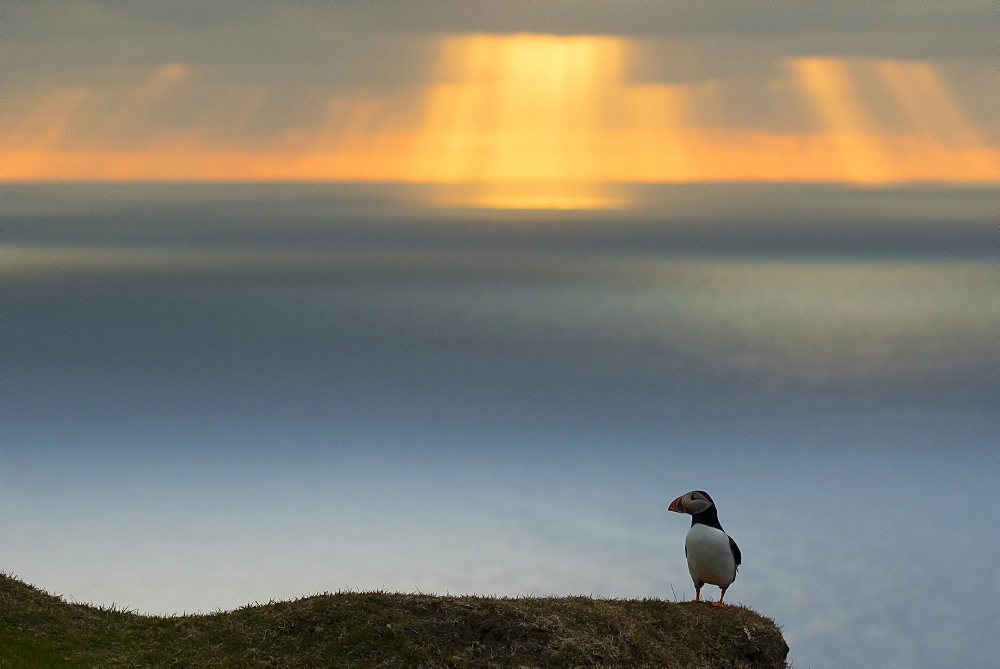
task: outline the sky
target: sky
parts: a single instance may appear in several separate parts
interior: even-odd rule
[[[3,10],[2,122],[4,365],[0,475],[0,569],[73,600],[155,613],[204,612],[340,589],[687,599],[693,594],[682,556],[686,519],[665,512],[671,499],[692,489],[709,490],[746,560],[727,597],[779,622],[798,666],[991,666],[996,656],[997,545],[996,206],[997,157],[996,12],[991,3],[664,2],[181,2],[5,2]]]

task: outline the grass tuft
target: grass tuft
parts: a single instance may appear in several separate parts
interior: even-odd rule
[[[228,612],[166,617],[146,616],[118,607],[95,607],[67,602],[8,575],[0,574],[0,667],[135,667],[139,666],[296,667],[329,666],[399,667],[574,666],[739,667],[786,667],[787,646],[775,622],[743,606],[713,607],[704,603],[675,603],[655,599],[615,600],[580,597],[526,597],[442,596],[353,591],[311,596],[296,600],[250,605]]]

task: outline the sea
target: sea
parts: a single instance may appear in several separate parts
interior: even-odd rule
[[[5,184],[2,259],[2,446],[0,450],[0,570],[72,600],[156,614],[207,612],[324,592],[367,590],[520,596],[564,595],[685,600],[694,596],[682,549],[689,520],[666,511],[670,500],[690,490],[708,490],[745,560],[725,600],[751,607],[781,624],[795,666],[994,666],[1000,651],[994,594],[1000,589],[997,310],[996,194],[990,189],[699,184],[632,187],[620,207],[600,209],[481,209],[435,198],[432,186],[296,184],[122,184]]]

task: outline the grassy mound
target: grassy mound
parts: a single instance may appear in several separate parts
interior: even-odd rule
[[[70,603],[0,573],[0,666],[23,667],[74,666],[386,666],[545,666],[784,667],[788,648],[775,622],[741,606],[720,609],[701,603],[674,603],[657,600],[603,600],[584,597],[540,598],[445,597],[374,592],[322,595],[206,615],[157,617]]]

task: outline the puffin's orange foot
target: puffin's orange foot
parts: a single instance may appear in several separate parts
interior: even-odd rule
[[[712,602],[712,605],[716,607],[720,607],[724,608],[726,605],[720,601],[718,602]]]

